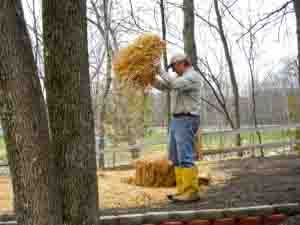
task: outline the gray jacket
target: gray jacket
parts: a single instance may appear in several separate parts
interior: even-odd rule
[[[183,113],[191,113],[196,115],[200,115],[200,98],[201,78],[200,74],[192,68],[190,68],[181,76],[174,79],[171,78],[167,72],[163,71],[160,72],[160,77],[157,77],[152,85],[157,89],[164,91],[170,90],[174,91],[175,97],[172,103],[172,114]]]

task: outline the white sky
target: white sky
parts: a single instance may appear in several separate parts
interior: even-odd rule
[[[295,17],[292,12],[282,21],[278,20],[283,25],[271,24],[257,34],[256,50],[256,75],[258,80],[262,80],[270,70],[277,67],[282,58],[293,57],[297,55],[296,34]],[[208,58],[212,66],[216,73],[220,73],[226,76],[226,65],[220,70],[220,64],[225,65],[223,49],[218,36],[204,23],[200,19],[196,18],[196,36],[198,55],[199,57]],[[231,8],[232,14],[246,25],[255,22],[269,12],[283,5],[287,0],[238,0],[236,4]],[[236,41],[244,31],[230,16],[226,11],[223,20],[227,37],[230,42],[232,56],[239,83],[245,88],[249,79],[249,75],[247,63],[241,49]],[[154,32],[160,33],[160,14],[159,7],[155,1],[143,0],[132,0],[134,8],[134,13],[137,18],[140,18],[142,27],[151,28],[150,30]],[[181,50],[182,44],[182,37],[183,19],[182,11],[169,5],[167,8],[168,36],[168,40],[176,45],[169,44],[168,49],[169,55]],[[212,0],[203,0],[199,1],[195,0],[197,12],[202,16],[209,19],[212,23],[216,24],[214,10],[212,6]],[[130,14],[129,0],[113,0],[118,2],[118,5],[114,7],[113,16],[114,20],[122,20]],[[27,22],[32,25],[32,17],[29,7],[33,5],[33,0],[23,0],[23,5]],[[118,38],[123,46],[138,35],[137,34],[124,32],[119,34]],[[89,45],[91,49],[103,42],[100,36],[98,38],[94,36],[94,41],[90,40]],[[41,21],[41,11],[40,13],[41,0],[35,0],[39,20]],[[180,4],[183,0],[169,0],[169,2]],[[235,1],[233,0],[223,0],[227,5]],[[91,57],[90,62],[92,63],[96,61]],[[93,32],[89,29],[91,38]],[[223,8],[220,2],[219,6]]]

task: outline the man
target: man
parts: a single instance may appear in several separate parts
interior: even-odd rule
[[[170,125],[169,158],[172,162],[175,168],[176,184],[177,194],[167,196],[171,200],[181,202],[186,202],[195,201],[200,199],[199,195],[198,172],[197,168],[194,163],[193,150],[195,136],[200,124],[200,109],[199,105],[200,93],[200,87],[201,77],[194,69],[188,57],[183,54],[176,54],[171,59],[168,68],[177,73],[177,77],[175,79],[171,79],[167,72],[161,70],[160,62],[156,60],[155,65],[159,68],[160,77],[157,77],[153,83],[153,87],[163,91],[170,90],[174,90],[176,95],[175,101],[172,109],[173,117]]]

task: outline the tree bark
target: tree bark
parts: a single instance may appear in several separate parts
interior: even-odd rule
[[[235,128],[238,129],[240,128],[240,116],[239,95],[239,91],[233,64],[231,55],[230,54],[229,48],[225,34],[223,26],[222,18],[220,12],[218,4],[218,0],[214,0],[214,4],[215,12],[217,17],[217,21],[219,30],[219,33],[223,46],[226,60],[228,65],[231,83],[233,93],[235,110]],[[237,138],[236,143],[238,146],[241,145],[241,139],[240,135],[237,135]]]
[[[60,224],[60,218],[53,207],[54,199],[52,195],[52,185],[50,177],[55,175],[51,169],[50,158],[50,142],[45,103],[42,94],[41,87],[29,37],[24,18],[21,0],[2,0],[0,3],[0,105],[0,112],[1,120],[4,131],[8,160],[11,174],[14,193],[14,207],[18,224],[27,225],[37,225]]]
[[[43,0],[43,31],[46,81],[47,99],[50,122],[50,127],[54,150],[56,167],[59,169],[61,204],[63,211],[63,223],[73,225],[94,225],[97,221],[98,198],[96,168],[95,145],[94,125],[90,92],[89,70],[87,36],[86,5],[86,1],[78,0]]]
[[[184,41],[184,50],[186,54],[190,57],[194,68],[198,70],[199,70],[197,63],[197,52],[195,38],[195,23],[194,4],[194,0],[183,0],[184,23],[183,35]]]
[[[296,28],[297,34],[297,38],[298,56],[298,68],[297,72],[298,76],[298,88],[300,91],[300,1],[298,0],[294,0],[294,5],[296,18],[296,22],[297,30]],[[300,139],[300,129],[296,129],[296,138]],[[297,150],[300,150],[300,145],[299,143],[296,147]]]
[[[300,1],[298,0],[294,0],[294,5],[296,18],[297,34],[298,53],[298,82],[299,86],[298,86],[300,89],[300,62],[299,64],[300,60]]]

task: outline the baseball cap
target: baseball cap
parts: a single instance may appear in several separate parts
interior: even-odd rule
[[[171,57],[169,65],[168,64],[167,69],[171,68],[173,65],[179,62],[181,62],[187,59],[187,56],[184,54],[179,53],[177,54],[176,54]]]

